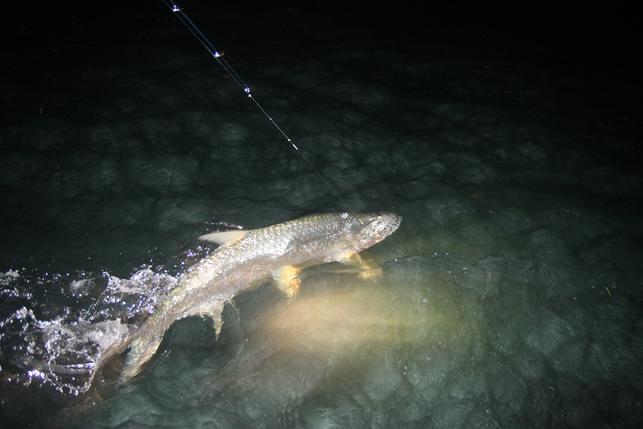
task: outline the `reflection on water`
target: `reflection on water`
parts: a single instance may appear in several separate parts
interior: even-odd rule
[[[299,34],[306,25],[274,27],[289,32],[258,50],[247,45],[237,57],[275,116],[297,137],[297,144],[355,211],[392,210],[406,218],[400,229],[369,254],[383,266],[383,277],[368,283],[349,273],[308,272],[300,295],[289,303],[268,284],[226,306],[221,337],[216,338],[210,322],[195,318],[179,321],[168,331],[157,355],[133,382],[116,388],[109,371],[96,378],[97,388],[88,390],[100,354],[140,323],[173,288],[180,273],[208,252],[193,244],[196,237],[227,222],[254,228],[313,213],[346,209],[302,160],[265,128],[269,125],[235,88],[202,66],[200,53],[175,44],[175,33],[160,30],[164,18],[117,27],[119,34],[140,35],[140,44],[113,43],[113,27],[101,21],[109,30],[100,41],[83,32],[69,44],[36,51],[8,44],[17,67],[26,64],[28,82],[8,80],[0,88],[4,108],[0,138],[0,420],[6,426],[50,425],[54,414],[62,427],[342,427],[436,427],[639,427],[643,417],[641,289],[643,251],[640,203],[643,186],[637,145],[640,125],[631,107],[640,105],[640,86],[610,62],[567,68],[558,60],[547,64],[531,51],[517,57],[494,50],[474,51],[468,41],[459,50],[428,39],[408,46],[379,39],[372,45],[347,29],[340,46],[310,20],[319,51]],[[88,52],[100,52],[100,63],[86,62]],[[282,54],[253,56],[283,47]]]
[[[595,378],[595,368],[601,368],[620,384],[639,366],[636,356],[623,347],[634,339],[632,332],[609,325],[612,320],[627,320],[635,311],[622,288],[628,279],[614,274],[578,270],[509,256],[462,257],[444,253],[393,258],[382,264],[382,277],[366,281],[349,272],[339,273],[333,268],[305,272],[301,293],[289,303],[270,283],[239,297],[224,310],[224,329],[217,340],[210,322],[195,317],[178,322],[168,331],[157,355],[141,376],[118,388],[104,373],[96,390],[89,391],[78,400],[60,404],[59,425],[86,427],[150,426],[283,427],[351,427],[432,424],[445,427],[454,422],[465,426],[474,421],[509,423],[524,418],[534,423],[548,417],[552,406],[586,387],[597,389],[605,384]],[[70,395],[87,391],[97,356],[139,322],[176,283],[175,277],[145,268],[124,279],[79,273],[44,279],[24,273],[8,272],[2,279],[16,308],[1,324],[3,387],[38,383]],[[35,301],[47,283],[50,300]],[[26,298],[47,308],[21,306]],[[89,305],[65,306],[71,297]],[[529,397],[541,404],[541,408],[529,408]],[[389,253],[399,250],[393,239]]]
[[[363,347],[365,344],[374,345],[378,343],[396,341],[405,330],[429,326],[425,312],[399,312],[398,306],[404,305],[400,297],[395,298],[393,290],[382,288],[380,284],[373,284],[368,287],[353,280],[342,286],[328,290],[321,289],[305,294],[286,306],[281,307],[267,322],[266,329],[298,349],[302,348],[314,352],[322,352],[335,348]],[[426,297],[424,302],[428,304]]]
[[[443,359],[451,353],[462,353],[471,347],[472,335],[459,308],[460,294],[454,287],[455,274],[437,257],[416,257],[392,261],[385,266],[382,279],[367,281],[350,274],[316,273],[306,278],[300,295],[288,303],[269,288],[241,297],[237,307],[228,311],[222,336],[228,340],[219,345],[199,347],[212,333],[194,327],[202,323],[196,321],[178,334],[167,334],[165,349],[141,378],[112,398],[109,404],[93,413],[90,421],[116,425],[126,423],[151,424],[171,417],[172,411],[195,407],[199,409],[200,421],[223,427],[270,427],[285,425],[334,423],[340,425],[351,420],[357,427],[370,421],[372,414],[385,413],[388,407],[381,404],[399,389],[410,389],[415,384],[429,383],[444,370]],[[132,403],[142,397],[155,401],[142,407],[132,407]],[[183,425],[192,422],[186,413],[180,413]],[[436,362],[438,374],[432,374],[432,358]],[[337,406],[347,408],[338,414]],[[420,352],[422,362],[416,362]]]

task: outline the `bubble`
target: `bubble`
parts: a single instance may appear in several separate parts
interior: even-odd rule
[[[106,351],[123,341],[143,316],[152,312],[160,298],[176,286],[176,278],[166,273],[153,271],[150,267],[143,267],[127,278],[119,278],[107,272],[95,274],[85,272],[36,274],[22,270],[10,270],[0,274],[0,283],[3,287],[3,296],[16,302],[15,308],[0,319],[0,373],[5,381],[28,387],[33,384],[51,387],[62,394],[77,396],[89,389],[101,358]]]

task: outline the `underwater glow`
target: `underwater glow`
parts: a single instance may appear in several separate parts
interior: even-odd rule
[[[51,6],[61,19],[26,4],[28,18],[5,23],[14,37],[5,45],[0,117],[0,424],[4,427],[132,427],[303,428],[640,427],[643,416],[641,367],[642,190],[639,110],[641,95],[635,41],[605,29],[603,14],[595,20],[533,17],[521,10],[512,21],[456,11],[452,18],[384,6],[378,11],[315,6],[253,8],[213,2],[181,2],[221,50],[202,38],[207,55],[188,30],[199,32],[178,5],[132,1],[125,13],[117,8],[65,10],[63,2]],[[299,294],[290,301],[268,282],[226,304],[220,336],[207,318],[185,318],[170,326],[155,356],[131,382],[118,385],[119,358],[104,372],[94,373],[103,352],[145,321],[174,289],[183,272],[210,254],[195,239],[214,230],[241,225],[251,229],[313,213],[391,210],[405,218],[397,232],[363,256],[381,267],[368,281],[346,267],[304,272]],[[614,22],[640,28],[634,14]],[[253,85],[229,76],[229,64]]]

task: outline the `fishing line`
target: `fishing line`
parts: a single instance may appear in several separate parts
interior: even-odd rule
[[[320,170],[315,167],[309,159],[279,125],[253,95],[252,90],[229,63],[225,59],[222,53],[218,51],[205,35],[199,29],[183,10],[174,0],[162,0],[178,19],[203,46],[234,81],[267,119],[282,136],[301,157],[311,169],[321,178],[331,191],[342,203],[350,212],[355,212],[347,201],[343,198],[334,185],[332,181],[323,174]]]

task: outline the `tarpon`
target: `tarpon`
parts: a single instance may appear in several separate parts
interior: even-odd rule
[[[188,270],[180,279],[178,284],[146,321],[118,346],[106,352],[98,367],[113,355],[128,351],[119,381],[125,382],[139,373],[145,363],[155,354],[165,333],[176,320],[191,316],[209,317],[213,320],[217,336],[222,328],[222,312],[224,305],[236,295],[262,279],[272,277],[281,291],[291,298],[296,294],[301,283],[299,274],[304,268],[325,263],[335,262],[356,265],[366,277],[375,269],[362,260],[358,253],[376,244],[394,232],[401,224],[401,217],[395,214],[383,212],[366,214],[336,213],[312,215],[258,229],[215,232],[198,238],[220,245],[215,251]]]

